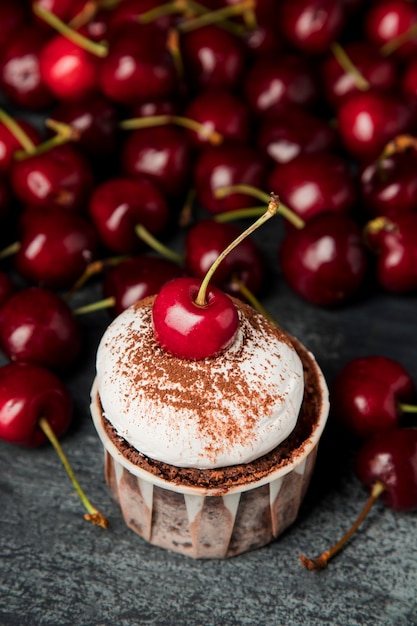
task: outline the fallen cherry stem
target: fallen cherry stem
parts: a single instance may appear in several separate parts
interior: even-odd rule
[[[331,548],[323,553],[319,556],[314,558],[310,558],[303,555],[300,555],[301,564],[309,570],[321,570],[328,566],[328,561],[338,553],[345,545],[357,530],[368,514],[375,502],[385,490],[385,486],[379,481],[374,484],[370,495],[365,505],[355,521],[349,529],[337,543]]]
[[[110,296],[110,297],[103,299],[93,303],[81,306],[73,310],[73,315],[81,315],[109,308],[114,306],[116,301],[114,297]]]
[[[402,412],[407,413],[417,413],[417,405],[408,404],[404,403],[400,403],[399,407]]]
[[[154,237],[142,224],[135,225],[135,231],[139,238],[146,243],[155,251],[159,253],[163,256],[175,262],[181,264],[183,260],[182,256],[174,251],[167,247]]]
[[[91,503],[82,489],[77,480],[70,464],[55,434],[48,421],[44,416],[39,419],[39,426],[42,430],[54,448],[64,467],[82,503],[87,511],[84,517],[87,521],[90,521],[94,524],[106,528],[108,527],[108,519],[95,507]]]

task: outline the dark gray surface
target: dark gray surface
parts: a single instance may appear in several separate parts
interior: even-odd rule
[[[76,400],[75,421],[62,443],[77,475],[93,502],[110,518],[109,530],[93,527],[83,520],[83,510],[51,447],[26,451],[0,442],[0,626],[56,626],[211,625],[241,626],[313,625],[417,625],[417,568],[416,513],[397,514],[378,503],[356,537],[325,571],[318,573],[306,571],[299,563],[299,552],[314,556],[330,546],[340,536],[365,502],[366,493],[353,474],[354,447],[341,439],[330,425],[322,442],[316,474],[297,523],[276,542],[263,549],[225,561],[196,561],[150,546],[127,528],[104,483],[102,451],[89,417],[89,388],[94,375],[94,355],[98,340],[110,318],[105,311],[81,318],[87,346],[76,372],[67,379]],[[343,363],[356,356],[379,353],[399,360],[417,381],[417,297],[398,298],[371,289],[357,302],[337,311],[320,310],[301,301],[281,282],[275,260],[277,226],[266,226],[260,239],[274,270],[262,302],[287,330],[296,335],[315,354],[330,382]],[[74,306],[99,296],[99,284],[93,284],[76,297]]]

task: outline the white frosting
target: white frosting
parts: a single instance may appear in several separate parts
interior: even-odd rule
[[[222,356],[204,361],[184,361],[168,355],[154,341],[151,322],[151,302],[146,300],[146,306],[139,304],[129,308],[110,324],[100,343],[97,355],[97,378],[98,390],[104,414],[116,430],[129,444],[148,457],[179,467],[215,468],[249,462],[267,453],[288,437],[295,426],[303,398],[304,380],[302,363],[291,343],[258,314],[247,317],[240,311],[240,326],[235,342]]]

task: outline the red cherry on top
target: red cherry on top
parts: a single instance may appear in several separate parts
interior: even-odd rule
[[[41,417],[46,418],[57,437],[61,436],[67,429],[70,423],[72,415],[72,399],[66,388],[57,376],[45,368],[35,364],[18,362],[6,365],[0,368],[0,439],[19,445],[29,447],[35,447],[46,442],[47,438],[38,423]]]
[[[402,412],[401,403],[411,403],[415,397],[415,390],[413,382],[408,373],[402,365],[389,358],[381,356],[369,356],[351,360],[341,371],[335,379],[331,388],[331,398],[335,416],[346,428],[356,436],[362,438],[368,437],[388,428],[398,426]]]
[[[239,324],[237,309],[229,297],[218,288],[211,286],[207,292],[207,299],[205,305],[200,305],[195,302],[201,283],[199,279],[187,278],[181,278],[169,282],[161,290],[155,300],[152,314],[156,340],[164,350],[173,354],[178,358],[190,360],[201,360],[215,356],[227,349],[233,341]]]
[[[217,356],[231,345],[238,330],[239,320],[238,312],[231,298],[217,288],[209,285],[210,279],[224,258],[258,227],[278,212],[278,198],[271,193],[271,199],[266,212],[253,224],[236,238],[214,261],[202,281],[191,278],[182,278],[174,280],[164,285],[154,301],[152,316],[155,339],[163,349],[179,358],[190,360],[202,360]]]

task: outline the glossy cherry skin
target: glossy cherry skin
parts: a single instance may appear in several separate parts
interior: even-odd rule
[[[365,442],[357,455],[356,464],[356,472],[360,481],[371,490],[376,481],[384,484],[385,490],[380,497],[388,507],[398,511],[408,511],[417,508],[417,428],[392,428],[377,434]]]
[[[14,163],[11,172],[11,182],[13,190],[17,197],[25,204],[41,208],[51,208],[79,212],[84,210],[86,201],[93,187],[94,177],[89,163],[82,153],[71,145],[65,144],[40,154],[34,155]]]
[[[246,68],[246,48],[240,39],[227,31],[216,26],[206,26],[181,35],[180,47],[185,74],[192,85],[199,90],[210,88],[222,88],[234,90],[240,83]]]
[[[169,260],[153,256],[140,255],[123,261],[108,271],[103,282],[103,298],[113,297],[116,303],[111,308],[111,313],[116,316],[139,300],[158,293],[164,284],[171,280],[184,276],[185,272],[181,267]]]
[[[204,129],[208,131],[217,131],[222,137],[224,141],[230,140],[236,142],[247,143],[251,135],[251,115],[248,106],[240,99],[231,92],[224,89],[210,89],[197,94],[194,98],[189,101],[184,112],[185,117],[189,118],[198,122],[203,125]],[[202,147],[207,145],[207,134],[202,132],[188,131],[190,141],[197,147]]]
[[[131,23],[124,26],[111,40],[109,44],[109,53],[101,62],[98,77],[100,87],[104,95],[112,101],[121,104],[131,106],[143,101],[166,98],[175,92],[177,76],[173,61],[166,47],[165,37],[157,27],[149,25],[143,26]]]
[[[394,217],[403,213],[415,212],[417,204],[417,180],[415,175],[417,164],[417,152],[413,149],[403,152],[399,152],[371,163],[363,169],[360,178],[360,187],[363,207],[370,215]]]
[[[333,41],[337,40],[344,24],[345,16],[342,3],[337,0],[285,0],[280,3],[280,24],[282,31],[288,42],[303,53],[312,54],[321,54],[327,51]]]
[[[334,408],[335,418],[341,422],[351,433],[360,438],[365,438],[373,435],[385,429],[394,427],[399,425],[401,414],[400,403],[412,403],[415,398],[415,390],[413,382],[409,374],[401,364],[389,358],[381,356],[368,356],[351,360],[341,370],[336,377],[331,388],[331,403]]]
[[[181,359],[192,360],[202,360],[216,356],[226,350],[234,340],[239,324],[239,320],[237,310],[230,297],[216,287],[210,285],[207,291],[206,304],[202,306],[195,304],[201,281],[193,278],[180,278],[165,284],[157,295],[153,306],[152,315],[155,339],[158,344],[166,351]]]
[[[59,437],[67,430],[72,418],[73,405],[71,396],[68,390],[57,376],[43,367],[38,365],[18,362],[5,365],[0,368],[0,439],[10,443],[26,447],[36,447],[46,442],[47,438],[39,426],[39,420],[43,417],[47,419],[55,435]]]
[[[86,97],[96,90],[98,86],[97,78],[100,61],[99,57],[86,50],[62,35],[58,34],[47,41],[42,50],[39,57],[39,66],[42,79],[54,96],[61,100],[76,100]]]
[[[404,35],[411,28],[417,23],[417,10],[415,5],[405,0],[382,0],[371,5],[365,15],[363,25],[365,36],[378,47],[381,47],[400,36]],[[396,57],[405,58],[415,53],[417,49],[417,40],[415,35],[401,44],[392,54]]]
[[[5,47],[2,53],[0,61],[0,85],[3,91],[14,105],[30,109],[39,110],[49,106],[53,103],[54,97],[40,76],[39,55],[45,43],[44,33],[31,25],[21,29],[18,38],[12,38]]]
[[[271,113],[280,113],[284,107],[295,105],[308,108],[316,104],[319,97],[318,83],[314,76],[314,71],[309,65],[305,58],[291,53],[273,58],[260,58],[252,64],[245,76],[243,83],[244,96],[252,111],[259,116]]]
[[[128,253],[136,251],[143,245],[135,231],[135,226],[141,224],[155,235],[160,234],[167,224],[168,218],[168,206],[164,197],[154,183],[143,176],[134,180],[124,177],[119,177],[107,180],[96,186],[89,202],[89,214],[103,244],[110,250],[117,253]]]
[[[36,363],[52,369],[63,369],[73,364],[80,352],[81,346],[81,334],[77,323],[68,305],[58,294],[48,289],[39,287],[30,287],[19,291],[8,299],[0,310],[0,344],[3,350],[12,360]]]
[[[377,265],[376,272],[378,283],[386,290],[393,293],[402,294],[412,293],[417,290],[417,213],[404,213],[391,218],[385,217],[376,218],[376,226],[370,230],[366,227],[366,236],[369,247],[377,256]]]
[[[302,154],[287,163],[276,165],[269,175],[268,180],[268,188],[277,190],[280,200],[304,220],[308,220],[319,213],[327,211],[344,214],[349,214],[357,198],[356,185],[348,162],[341,157],[325,152]]]
[[[14,258],[16,269],[21,276],[31,283],[57,289],[62,289],[72,286],[83,273],[95,257],[98,245],[98,240],[95,229],[85,218],[77,214],[52,210],[36,210],[25,213],[22,220],[20,247]]]
[[[100,94],[96,94],[74,102],[70,101],[61,102],[52,110],[51,117],[56,120],[69,124],[79,132],[79,138],[76,145],[90,157],[103,159],[115,152],[117,146],[118,130],[117,132],[118,114],[115,106]]]
[[[346,54],[356,68],[369,84],[369,88],[386,91],[392,90],[396,84],[398,69],[393,59],[382,55],[376,46],[364,40],[349,42],[343,47]],[[333,108],[337,108],[349,97],[360,90],[353,74],[344,70],[333,54],[329,54],[322,63],[320,72],[327,99]]]
[[[9,171],[14,160],[14,153],[18,150],[23,150],[22,146],[19,141],[7,127],[4,123],[0,123],[0,172],[7,172]],[[14,121],[15,121],[35,146],[40,143],[41,139],[38,131],[30,122],[16,117]]]
[[[408,132],[412,128],[413,118],[413,110],[403,101],[393,95],[368,91],[354,94],[339,106],[337,117],[339,130],[343,143],[350,154],[363,162],[368,162],[379,157],[386,144],[397,135]]]
[[[312,153],[335,150],[338,142],[336,133],[327,121],[317,117],[300,108],[292,107],[284,110],[280,115],[266,117],[261,123],[257,135],[257,143],[260,149],[275,163],[287,163],[302,153]]]
[[[220,187],[241,184],[248,185],[262,189],[265,187],[266,169],[266,162],[259,152],[249,146],[230,144],[225,144],[218,147],[208,147],[202,151],[196,162],[194,170],[194,182],[197,200],[203,208],[213,214],[244,208],[253,205],[253,200],[248,195],[240,193],[232,193],[222,198],[217,198],[214,194],[215,190]]]
[[[123,172],[128,176],[141,179],[145,176],[151,180],[161,191],[166,197],[178,197],[187,192],[191,176],[192,156],[191,145],[184,130],[171,126],[139,129],[130,133],[124,141],[121,151],[121,164]]]
[[[185,243],[185,266],[190,274],[198,278],[203,278],[214,261],[225,248],[240,235],[241,229],[233,224],[221,223],[208,219],[196,222],[187,232]],[[241,282],[253,293],[257,293],[262,286],[265,270],[263,258],[252,238],[246,238],[235,248],[229,253],[216,270],[211,280],[212,283],[232,295],[241,296],[240,290],[233,281],[235,277]]]
[[[363,246],[359,228],[354,221],[344,215],[330,212],[322,212],[311,218],[302,229],[294,229],[285,236],[279,251],[279,261],[283,277],[294,291],[307,301],[318,306],[333,307],[346,302],[357,294],[364,280],[367,267],[367,256]]]

